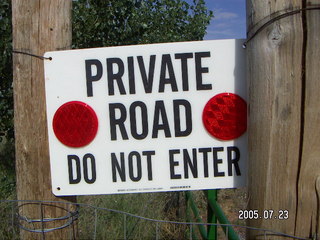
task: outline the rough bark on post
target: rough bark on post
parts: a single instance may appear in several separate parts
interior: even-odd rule
[[[306,8],[314,8],[320,5],[320,0],[307,1],[303,0],[275,0],[261,1],[247,0],[248,39],[250,39],[247,44],[249,96],[249,200],[248,210],[259,210],[261,219],[248,221],[250,226],[268,229],[305,238],[319,236],[320,209],[319,200],[320,163],[319,159],[320,149],[319,139],[320,135],[320,97],[319,93],[320,87],[319,79],[320,73],[319,63],[320,55],[319,45],[320,35],[320,9],[300,10]],[[264,232],[252,231],[248,233],[248,239],[264,239]],[[273,210],[273,215],[271,219],[264,219],[263,211]],[[267,236],[267,239],[287,239],[277,236]],[[283,211],[288,211],[288,219],[278,219],[285,216]],[[280,15],[297,10],[294,14]]]
[[[16,156],[17,196],[19,200],[38,200],[75,202],[75,198],[65,198],[67,199],[56,198],[51,191],[50,169],[46,122],[43,60],[28,55],[15,53],[13,59],[14,81],[14,96]],[[71,45],[71,12],[72,0],[12,0],[12,7],[13,39],[13,49],[17,51],[34,54],[42,56],[44,52],[63,49],[69,49]],[[74,208],[64,204],[60,205],[56,207],[45,204],[27,204],[19,203],[19,214],[29,219],[54,218],[65,216]],[[74,226],[69,227],[47,233],[32,233],[21,229],[21,239],[69,239],[76,236]],[[28,221],[21,220],[20,223],[23,227],[31,229],[33,228],[42,229],[55,228],[66,223],[66,220],[62,221],[58,221],[28,224]]]

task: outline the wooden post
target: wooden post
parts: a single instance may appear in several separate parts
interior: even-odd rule
[[[305,8],[313,8],[320,5],[320,0],[296,1],[278,0],[263,1],[247,0],[248,39],[251,39],[247,44],[249,95],[249,199],[248,210],[259,210],[260,219],[247,221],[250,226],[267,229],[306,238],[320,237],[320,188],[320,143],[320,83],[319,79],[320,73],[319,61],[320,57],[319,41],[320,37],[320,10],[303,10],[277,18],[282,14]],[[252,230],[248,234],[248,239],[264,239],[264,232]],[[277,236],[269,236],[265,239],[288,239]],[[266,210],[273,210],[273,214],[270,220],[270,213],[263,215]],[[288,212],[288,219],[278,219],[285,218]]]
[[[46,121],[43,61],[45,61],[29,55],[15,53],[13,60],[14,82],[14,96],[16,156],[17,196],[18,200],[46,200],[50,201],[65,200],[68,202],[75,202],[75,198],[56,198],[51,191],[50,169]],[[34,54],[42,56],[47,51],[69,49],[71,45],[71,12],[72,0],[12,0],[12,7],[13,41],[13,49],[17,51]],[[68,212],[74,210],[66,204],[62,204],[57,207],[44,204],[25,204],[19,203],[19,214],[29,219],[54,218],[66,216]],[[57,230],[47,233],[32,233],[22,229],[20,234],[22,239],[74,239],[76,235],[74,232],[74,226],[70,226],[61,230]],[[23,227],[31,229],[35,228],[40,229],[56,228],[66,223],[67,221],[58,221],[27,224],[29,222],[21,220],[20,223]]]

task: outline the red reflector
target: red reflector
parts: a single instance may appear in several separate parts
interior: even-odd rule
[[[95,137],[97,132],[98,126],[98,120],[96,115],[93,109],[88,105],[82,102],[76,101],[72,101],[66,103],[59,107],[54,116],[53,121],[53,130],[56,136],[60,142],[67,146],[72,147],[82,147],[90,143]]]
[[[211,98],[207,103],[204,108],[202,117],[204,126],[209,133],[213,136],[219,139],[224,140],[230,140],[235,139],[239,137],[246,131],[247,127],[247,105],[245,101],[239,96],[235,94],[229,93],[221,93]]]

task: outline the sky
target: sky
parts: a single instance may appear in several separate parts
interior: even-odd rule
[[[204,38],[205,40],[224,39],[237,39],[246,38],[246,0],[205,0],[207,8],[213,11],[214,16],[212,19],[210,24],[207,29],[207,33]],[[188,2],[192,2],[192,0],[187,0]]]

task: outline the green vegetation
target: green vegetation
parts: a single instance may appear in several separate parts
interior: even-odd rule
[[[160,239],[189,239],[192,234],[194,239],[202,239],[198,227],[194,225],[190,233],[190,225],[165,222],[157,222],[147,220],[150,219],[157,219],[176,222],[186,222],[188,218],[191,222],[195,222],[195,218],[190,208],[186,208],[186,200],[184,192],[175,192],[173,193],[152,193],[115,195],[95,196],[83,196],[78,199],[81,204],[79,211],[79,217],[77,221],[79,239],[111,239],[124,239],[124,235],[128,239]],[[219,191],[219,203],[228,217],[231,223],[245,225],[245,220],[238,220],[238,210],[246,208],[245,189],[225,189]],[[0,202],[0,219],[2,219],[0,226],[0,235],[4,239],[19,239],[19,231],[15,215],[17,211],[17,203]],[[203,222],[207,222],[207,205],[203,191],[193,191],[193,196],[195,204],[199,211],[199,215]],[[245,228],[234,228],[241,239],[245,239]],[[121,211],[144,217],[143,219],[130,215],[126,215],[118,211],[109,211],[105,209],[117,209]],[[218,227],[218,239],[224,239],[225,235],[220,227]],[[41,229],[41,224],[36,227]],[[72,227],[68,231],[73,232]],[[61,226],[65,222],[60,222]],[[30,227],[35,225],[26,225]]]
[[[209,23],[212,16],[212,12],[208,11],[203,0],[194,0],[194,4],[190,5],[186,2],[182,0],[126,0],[116,1],[94,0],[80,0],[73,2],[73,48],[80,48],[109,46],[150,43],[202,40],[206,32],[206,28]]]
[[[208,11],[203,0],[197,0],[191,5],[182,0],[83,0],[73,1],[73,43],[72,48],[83,48],[122,45],[162,42],[201,40],[205,34],[206,27],[209,23],[212,16],[212,12]],[[1,185],[0,192],[0,197],[5,198],[14,191],[14,143],[13,110],[12,67],[12,53],[11,0],[2,0],[0,4],[0,117],[0,181]]]
[[[12,50],[11,19],[11,0],[4,0],[0,2],[0,117],[0,188],[0,199],[4,199],[10,197],[10,195],[14,194],[15,179],[14,172],[14,138],[13,123],[13,104],[12,71]]]
[[[96,206],[104,206],[110,209],[119,209],[123,211],[148,218],[172,221],[185,221],[185,201],[183,192],[178,193],[150,193],[136,194],[114,195],[90,197],[80,197],[79,201],[88,203],[88,204]],[[97,222],[97,239],[108,239],[112,235],[114,239],[123,239],[125,234],[128,239],[156,239],[156,230],[162,239],[187,239],[188,226],[180,225],[164,223],[158,225],[158,230],[155,222],[152,222],[145,220],[123,215],[118,213],[103,211],[98,211]],[[79,219],[79,225],[82,231],[80,238],[83,239],[92,238],[94,230],[93,224],[88,225],[88,218],[92,220],[89,222],[94,222],[95,217],[92,211],[88,208],[82,208],[79,213],[88,217],[86,218]]]
[[[194,0],[193,5],[181,0],[78,0],[73,2],[73,19],[72,48],[82,48],[168,42],[201,40],[206,32],[206,27],[213,15],[211,11],[208,11],[203,0]],[[0,199],[15,199],[14,152],[13,103],[12,72],[12,45],[11,0],[1,0],[0,5],[0,143]],[[124,195],[79,197],[79,201],[96,206],[118,209],[150,218],[180,221],[185,221],[185,205],[183,193],[128,194]],[[123,216],[115,213],[107,214],[103,213],[98,219],[97,239],[105,239],[108,234],[114,234],[114,238],[125,236],[131,239],[154,238],[156,226],[148,223],[148,227],[143,220],[137,221],[129,216],[127,220],[127,233],[120,228],[123,224]],[[18,231],[11,222],[13,209],[12,204],[0,203],[0,218],[5,220],[0,225],[0,235],[8,239],[19,238]],[[80,208],[80,214],[86,218],[79,218],[80,234],[81,239],[92,239],[92,222],[94,218],[93,212],[86,208]],[[161,226],[161,238],[170,239],[183,239],[189,231],[184,228],[167,224]]]
[[[11,0],[4,0],[0,2],[0,117],[0,141],[5,136],[10,139],[13,139],[13,106],[12,93],[13,95],[12,86],[12,49],[11,18]]]

